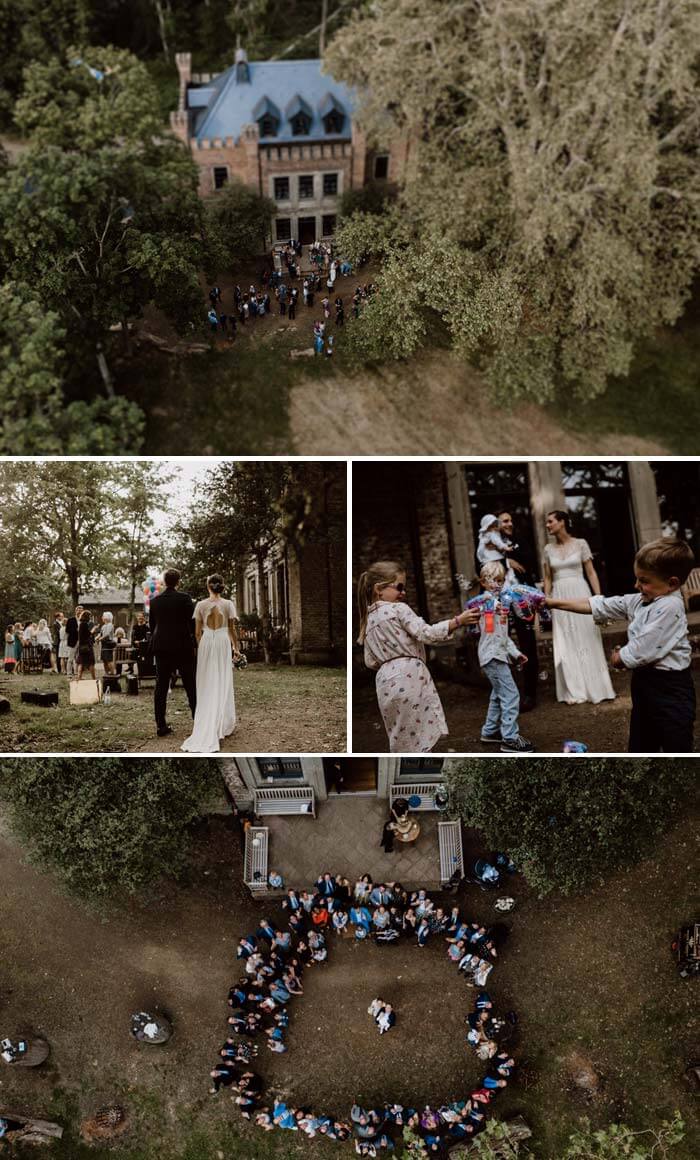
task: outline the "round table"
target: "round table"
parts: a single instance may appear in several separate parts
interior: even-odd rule
[[[397,841],[407,844],[414,842],[419,836],[421,832],[420,822],[412,818],[407,818],[399,822],[394,822],[393,825],[394,836]]]

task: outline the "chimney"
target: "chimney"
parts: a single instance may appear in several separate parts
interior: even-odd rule
[[[236,51],[235,58],[235,78],[236,84],[250,83],[250,73],[248,60],[246,50],[239,46]]]

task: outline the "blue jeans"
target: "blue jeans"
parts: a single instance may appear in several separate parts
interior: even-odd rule
[[[519,702],[519,692],[508,662],[493,659],[482,668],[492,687],[486,719],[482,728],[482,735],[495,734],[499,729],[504,740],[513,740],[519,736],[518,722]]]

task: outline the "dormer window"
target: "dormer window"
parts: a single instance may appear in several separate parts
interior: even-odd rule
[[[291,128],[292,135],[296,137],[309,135],[313,118],[313,113],[311,108],[308,104],[298,93],[286,105],[285,112]]]
[[[343,114],[337,109],[332,109],[323,119],[325,134],[340,134],[343,130],[345,118]]]
[[[311,119],[305,112],[300,112],[291,118],[292,136],[306,136],[310,133]]]
[[[275,137],[278,135],[281,118],[280,111],[275,103],[267,97],[262,97],[255,105],[253,111],[253,116],[258,125],[260,138],[271,137]]]
[[[322,121],[325,133],[329,135],[339,135],[343,133],[347,118],[346,111],[339,99],[333,92],[327,91],[317,106],[319,115]]]

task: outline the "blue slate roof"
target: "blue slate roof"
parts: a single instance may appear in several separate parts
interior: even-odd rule
[[[237,82],[235,64],[211,81],[205,88],[188,90],[188,108],[193,112],[192,135],[197,140],[231,137],[238,141],[243,126],[258,121],[265,106],[274,106],[282,113],[277,136],[260,138],[261,143],[328,141],[348,139],[350,135],[350,122],[356,102],[351,89],[321,72],[321,60],[305,60],[248,62],[249,82]],[[299,107],[310,112],[312,119],[308,136],[293,136],[289,118]],[[335,107],[346,116],[342,133],[326,134],[322,118]]]

